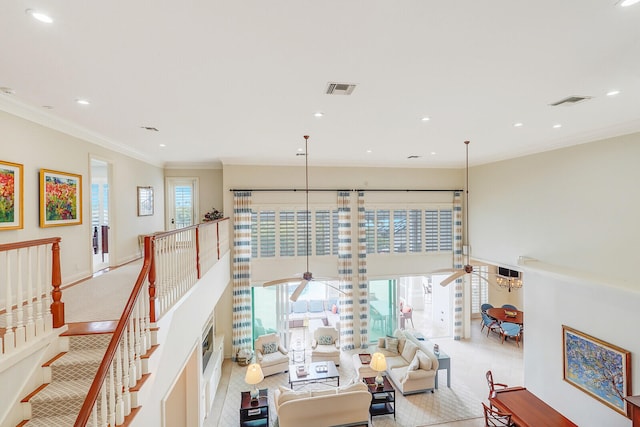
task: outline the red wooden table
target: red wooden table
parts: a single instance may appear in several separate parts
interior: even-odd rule
[[[523,325],[523,321],[524,315],[523,311],[501,308],[489,308],[486,312],[489,316],[501,322],[509,322],[518,324]],[[516,312],[515,317],[511,317],[506,315],[505,311],[512,312]]]
[[[513,387],[502,390],[496,390],[494,394],[490,399],[491,404],[498,408],[502,412],[507,412],[512,414],[512,420],[520,427],[577,427],[577,425],[540,399],[524,387]]]

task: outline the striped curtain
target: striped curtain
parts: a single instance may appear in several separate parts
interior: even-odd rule
[[[338,191],[338,274],[340,282],[340,288],[344,293],[340,299],[340,341],[343,350],[350,350],[355,348],[354,341],[354,306],[353,301],[354,295],[353,291],[352,256],[351,223],[350,192],[346,191]]]
[[[358,280],[359,294],[360,326],[360,336],[361,348],[367,348],[369,340],[368,335],[369,314],[368,307],[368,289],[367,264],[365,210],[365,193],[359,190],[358,195]]]
[[[240,349],[248,349],[252,348],[251,311],[251,285],[250,281],[251,275],[250,265],[251,259],[251,192],[246,191],[242,192],[234,192],[234,247],[233,270],[233,296],[232,337],[232,347],[234,358]]]
[[[463,269],[463,237],[462,204],[462,195],[460,191],[454,192],[453,208],[454,214],[453,219],[454,257],[453,261],[455,269]],[[454,340],[460,340],[463,334],[463,288],[465,275],[455,281],[454,294],[454,330],[453,332]]]

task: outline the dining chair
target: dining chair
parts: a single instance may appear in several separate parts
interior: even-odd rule
[[[511,304],[503,304],[501,307],[505,309],[514,310],[518,311],[517,307]]]
[[[483,331],[484,327],[488,327],[487,337],[492,330],[498,333],[500,333],[500,329],[499,324],[494,318],[490,317],[487,313],[483,312],[481,312],[481,316],[482,322],[481,332]]]
[[[505,338],[515,338],[518,347],[519,347],[519,343],[521,336],[522,327],[518,324],[509,322],[503,322],[499,324],[500,332],[502,340],[502,343],[504,343]]]
[[[486,373],[486,378],[489,390],[489,400],[494,395],[496,387],[502,388],[506,388],[509,386],[508,385],[501,383],[495,383],[493,380],[492,370],[488,370]]]
[[[512,415],[511,413],[501,412],[494,408],[487,406],[483,401],[482,403],[484,412],[485,424],[486,427],[506,427],[517,426],[511,419]]]
[[[494,307],[493,306],[493,305],[489,303],[482,303],[480,309],[481,309],[481,313],[486,313],[487,310]],[[483,320],[481,316],[481,325],[483,324]]]

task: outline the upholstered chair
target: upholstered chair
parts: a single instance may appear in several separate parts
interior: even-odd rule
[[[259,336],[255,341],[256,362],[261,366],[264,376],[268,376],[281,372],[287,372],[289,368],[289,358],[287,350],[280,344],[280,339],[279,335],[275,333],[268,334]]]
[[[318,327],[314,332],[312,344],[312,354],[311,352],[312,362],[327,361],[333,361],[337,367],[340,363],[339,331],[333,327]]]

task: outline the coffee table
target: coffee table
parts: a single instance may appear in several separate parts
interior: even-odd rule
[[[333,361],[325,361],[321,362],[314,362],[304,366],[306,367],[306,375],[300,375],[297,370],[298,365],[289,365],[289,383],[291,388],[293,389],[295,385],[305,385],[315,383],[330,383],[335,380],[336,382],[336,386],[339,386],[340,377],[337,369]]]

